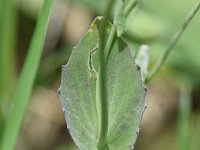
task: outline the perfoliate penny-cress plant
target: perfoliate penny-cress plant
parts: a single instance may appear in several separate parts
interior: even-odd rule
[[[133,12],[136,7],[138,2],[135,0],[109,0],[105,15],[105,16],[96,18],[86,33],[80,40],[77,46],[73,48],[71,56],[66,65],[62,65],[61,85],[58,91],[61,101],[68,129],[75,143],[80,150],[126,150],[133,149],[140,129],[139,125],[143,115],[145,108],[144,102],[147,89],[146,85],[159,70],[170,52],[189,23],[199,8],[200,2],[189,15],[167,48],[164,54],[150,73],[147,72],[148,62],[148,46],[143,45],[137,55],[133,47],[131,42],[126,40],[123,36],[127,28],[127,20],[129,15]],[[108,19],[112,16],[112,12],[114,12],[112,24]]]
[[[68,128],[75,142],[80,149],[126,149],[130,149],[131,145],[135,142],[139,129],[139,125],[144,109],[145,88],[143,85],[141,75],[139,68],[135,63],[128,46],[122,39],[114,35],[112,42],[108,49],[105,49],[104,54],[105,68],[102,70],[101,52],[101,42],[109,40],[109,34],[112,29],[112,24],[108,22],[103,18],[98,17],[93,23],[88,31],[78,45],[73,49],[72,54],[67,64],[62,69],[62,74],[61,87],[59,92],[68,126]],[[102,23],[104,23],[104,33],[100,31],[102,27]],[[102,38],[102,34],[104,34],[104,40]],[[101,84],[104,80],[104,85]]]
[[[128,31],[129,20],[136,10],[140,0],[100,0],[99,3],[105,2],[105,8],[101,16],[96,17],[88,30],[73,49],[67,64],[62,66],[61,83],[58,93],[61,101],[62,107],[69,132],[79,150],[128,150],[133,149],[140,130],[140,124],[145,108],[145,98],[147,91],[147,86],[149,82],[159,71],[182,34],[200,8],[200,0],[195,6],[189,14],[174,36],[166,49],[154,67],[148,71],[149,57],[148,55],[149,45],[142,45],[138,51],[134,48],[134,42],[124,36]],[[37,23],[26,59],[13,94],[13,107],[9,110],[4,122],[3,127],[5,126],[4,131],[0,130],[0,149],[5,150],[14,150],[20,129],[26,110],[31,93],[41,57],[44,44],[46,31],[53,0],[44,0],[43,6],[40,11]],[[7,53],[6,45],[9,47],[9,43],[1,43],[5,37],[10,40],[8,32],[12,32],[7,27],[12,24],[7,16],[7,20],[0,16],[0,48],[2,56]],[[4,89],[8,84],[4,80],[7,76],[4,71],[8,68],[6,56],[1,59],[2,73],[0,77],[0,89]],[[0,3],[0,13],[4,12],[9,16],[9,9],[11,5],[11,1],[7,0],[2,0]],[[6,97],[0,90],[0,104],[3,103],[2,97]],[[2,113],[0,110],[0,121],[3,117]]]

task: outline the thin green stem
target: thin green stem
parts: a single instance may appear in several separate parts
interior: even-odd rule
[[[173,49],[177,42],[180,38],[183,33],[188,26],[190,22],[191,22],[193,18],[200,8],[200,1],[199,1],[192,10],[186,18],[179,30],[177,31],[174,37],[164,52],[163,56],[161,57],[147,77],[145,82],[148,83],[160,70],[162,66],[168,57],[172,49]]]
[[[105,48],[105,52],[109,52],[106,54],[108,55],[104,57],[106,57],[106,61],[108,57],[111,49],[111,47],[115,38],[116,32],[116,27],[113,23],[110,33],[110,34],[107,41]]]
[[[125,8],[123,13],[124,13],[125,16],[128,16],[132,9],[136,6],[137,6],[138,2],[137,0],[133,0],[131,1],[130,1],[126,8]]]
[[[29,100],[36,75],[40,61],[41,56],[45,38],[48,20],[53,0],[45,0],[42,9],[41,8],[41,13],[38,18],[36,29],[34,33],[28,53],[27,57],[18,81],[13,97],[13,108],[11,111],[10,117],[8,118],[5,130],[3,136],[2,146],[0,149],[5,150],[13,150],[17,141],[17,139],[20,129],[26,110]]]
[[[105,40],[106,40],[106,22],[108,17],[109,19],[115,0],[110,0],[105,13],[105,19],[103,19],[101,24],[100,25],[100,32],[99,30],[100,38],[100,45],[99,43],[100,51],[101,51],[99,56],[100,58],[100,97],[101,115],[100,136],[99,134],[98,144],[98,148],[99,150],[106,146],[106,140],[108,128],[108,106],[107,93],[106,86],[107,88],[106,73],[106,52],[108,52],[111,47],[112,41],[114,40],[110,37],[114,34],[113,33],[109,35],[107,43]]]
[[[101,58],[104,57],[104,59],[101,60],[100,75],[100,89],[101,95],[100,93],[101,105],[101,124],[99,140],[99,149],[106,146],[105,140],[106,140],[107,133],[108,127],[108,106],[107,95],[107,91],[106,86],[107,88],[106,73],[106,62],[107,58],[104,52],[103,54],[102,52],[101,57]],[[113,25],[104,50],[105,52],[109,52],[111,49],[112,44],[115,38],[116,33],[116,29],[114,25]],[[101,61],[103,60],[103,62]]]

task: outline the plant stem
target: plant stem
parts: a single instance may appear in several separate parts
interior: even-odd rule
[[[106,63],[107,61],[105,53],[100,52],[103,54],[100,54],[101,58],[104,58],[101,60],[100,75],[100,88],[101,110],[101,126],[100,130],[99,143],[98,145],[99,149],[106,146],[105,140],[106,140],[107,133],[108,127],[108,108],[107,93],[107,89],[106,70]],[[116,29],[114,25],[112,25],[112,28],[105,47],[104,52],[110,52],[112,44],[115,38],[116,33]],[[109,56],[109,53],[108,54]]]
[[[159,72],[162,66],[166,60],[170,53],[172,49],[173,49],[177,42],[180,38],[183,33],[188,26],[189,24],[192,20],[195,15],[198,11],[200,7],[200,1],[199,1],[192,10],[186,18],[179,30],[177,31],[174,37],[166,49],[163,55],[156,64],[154,68],[152,70],[147,77],[145,81],[147,83]]]
[[[112,30],[113,32],[111,32],[108,38],[108,40],[106,43],[106,22],[108,17],[109,19],[115,0],[110,0],[108,5],[106,9],[105,15],[105,19],[103,19],[101,24],[100,25],[100,32],[99,30],[100,38],[100,45],[99,43],[100,51],[100,56],[99,54],[100,60],[100,99],[101,113],[101,117],[100,132],[98,140],[98,148],[99,150],[106,146],[106,139],[108,128],[108,105],[107,96],[107,92],[106,69],[106,55],[104,54],[110,50],[112,43],[113,39],[114,30]]]
[[[113,41],[114,41],[116,33],[116,27],[113,23],[110,33],[110,34],[108,38],[108,40],[105,47],[105,52],[108,52],[107,55],[106,57],[105,55],[106,59],[105,61],[107,62],[107,59],[109,55]]]
[[[138,1],[137,0],[133,0],[131,1],[130,1],[126,8],[125,7],[124,14],[126,16],[128,16],[130,12],[138,3]]]
[[[20,129],[26,110],[31,93],[35,78],[38,68],[41,56],[44,43],[45,39],[46,32],[48,20],[53,0],[45,0],[42,9],[41,8],[41,13],[38,18],[36,29],[34,33],[28,53],[27,57],[18,81],[13,97],[13,108],[11,112],[10,116],[7,122],[3,137],[2,146],[0,149],[5,150],[13,150],[17,141],[17,139]]]

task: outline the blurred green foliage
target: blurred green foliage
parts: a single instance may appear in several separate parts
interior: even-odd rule
[[[199,84],[200,80],[199,81],[200,71],[200,59],[198,59],[200,55],[199,47],[200,29],[199,31],[200,23],[200,14],[198,13],[195,17],[191,23],[189,27],[185,32],[178,43],[177,44],[169,58],[169,59],[168,63],[173,67],[173,71],[177,73],[178,73],[179,76],[187,76],[190,80],[192,83]],[[166,45],[173,34],[179,27],[184,19],[185,17],[197,1],[195,0],[189,0],[191,1],[183,0],[179,0],[175,1],[171,0],[165,1],[167,0],[151,0],[147,1],[142,1],[142,3],[146,9],[147,9],[158,18],[163,21],[163,23],[168,25],[166,30],[163,31],[163,38],[154,42],[150,43],[152,57],[155,59],[160,56],[160,55],[166,46]]]
[[[108,3],[108,0],[66,0],[67,2],[79,4],[85,5],[87,7],[92,11],[102,15],[103,14],[104,14],[106,7]]]
[[[22,121],[24,117],[26,110],[32,91],[35,78],[39,65],[42,54],[45,38],[49,16],[53,1],[46,0],[42,8],[37,24],[29,49],[27,57],[20,75],[15,89],[12,97],[13,103],[13,107],[10,113],[8,110],[8,118],[4,119],[6,120],[2,139],[1,144],[1,148],[6,150],[10,150],[14,149],[17,141],[19,132],[21,127]],[[5,21],[7,24],[1,28],[3,32],[8,31],[4,34],[4,36],[1,41],[5,42],[5,46],[1,49],[1,53],[2,51],[9,52],[9,50],[6,46],[10,46],[9,40],[7,36],[12,28],[9,25],[9,23],[14,23],[9,20],[9,22]],[[7,1],[5,0],[4,3],[8,4],[4,6],[5,11],[4,12],[9,14],[12,10],[13,9],[7,10],[11,6],[13,1]],[[2,76],[2,80],[5,80],[5,86],[12,78],[7,75],[11,74],[6,69],[5,71],[5,77],[3,77]],[[4,68],[8,68],[14,64],[12,64],[3,62]],[[14,52],[10,52],[10,54],[4,54],[5,58],[3,59],[9,58],[13,53]],[[9,19],[15,19],[8,15],[5,17],[10,17]],[[11,94],[9,90],[5,88],[5,91],[8,91],[10,95]],[[3,18],[5,19],[1,22],[4,23],[4,20],[9,18]],[[3,90],[0,91],[4,91],[4,88]],[[10,77],[8,78],[6,76]]]

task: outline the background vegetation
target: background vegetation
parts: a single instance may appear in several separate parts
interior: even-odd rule
[[[142,122],[140,135],[136,145],[136,150],[154,150],[158,149],[167,150],[196,150],[200,149],[199,139],[200,135],[200,61],[199,38],[200,40],[200,13],[198,13],[177,44],[166,63],[159,74],[148,86],[148,94],[146,100],[147,107]],[[70,55],[72,48],[88,28],[93,19],[98,15],[103,14],[106,4],[106,0],[99,1],[95,0],[55,0],[51,11],[41,60],[34,85],[33,91],[20,134],[17,143],[17,149],[21,150],[42,149],[76,149],[68,133],[63,116],[60,101],[56,92],[60,83],[60,77],[61,65],[66,63]],[[43,2],[42,0],[0,0],[0,134],[2,139],[2,132],[5,131],[5,126],[10,110],[15,104],[11,99],[29,48],[33,34],[35,34],[37,28],[36,23],[38,14]],[[129,18],[129,27],[126,36],[128,40],[134,41],[134,46],[137,51],[142,44],[146,44],[150,46],[150,68],[162,54],[173,34],[179,27],[188,13],[197,1],[195,0],[147,0],[140,0],[138,8]]]

